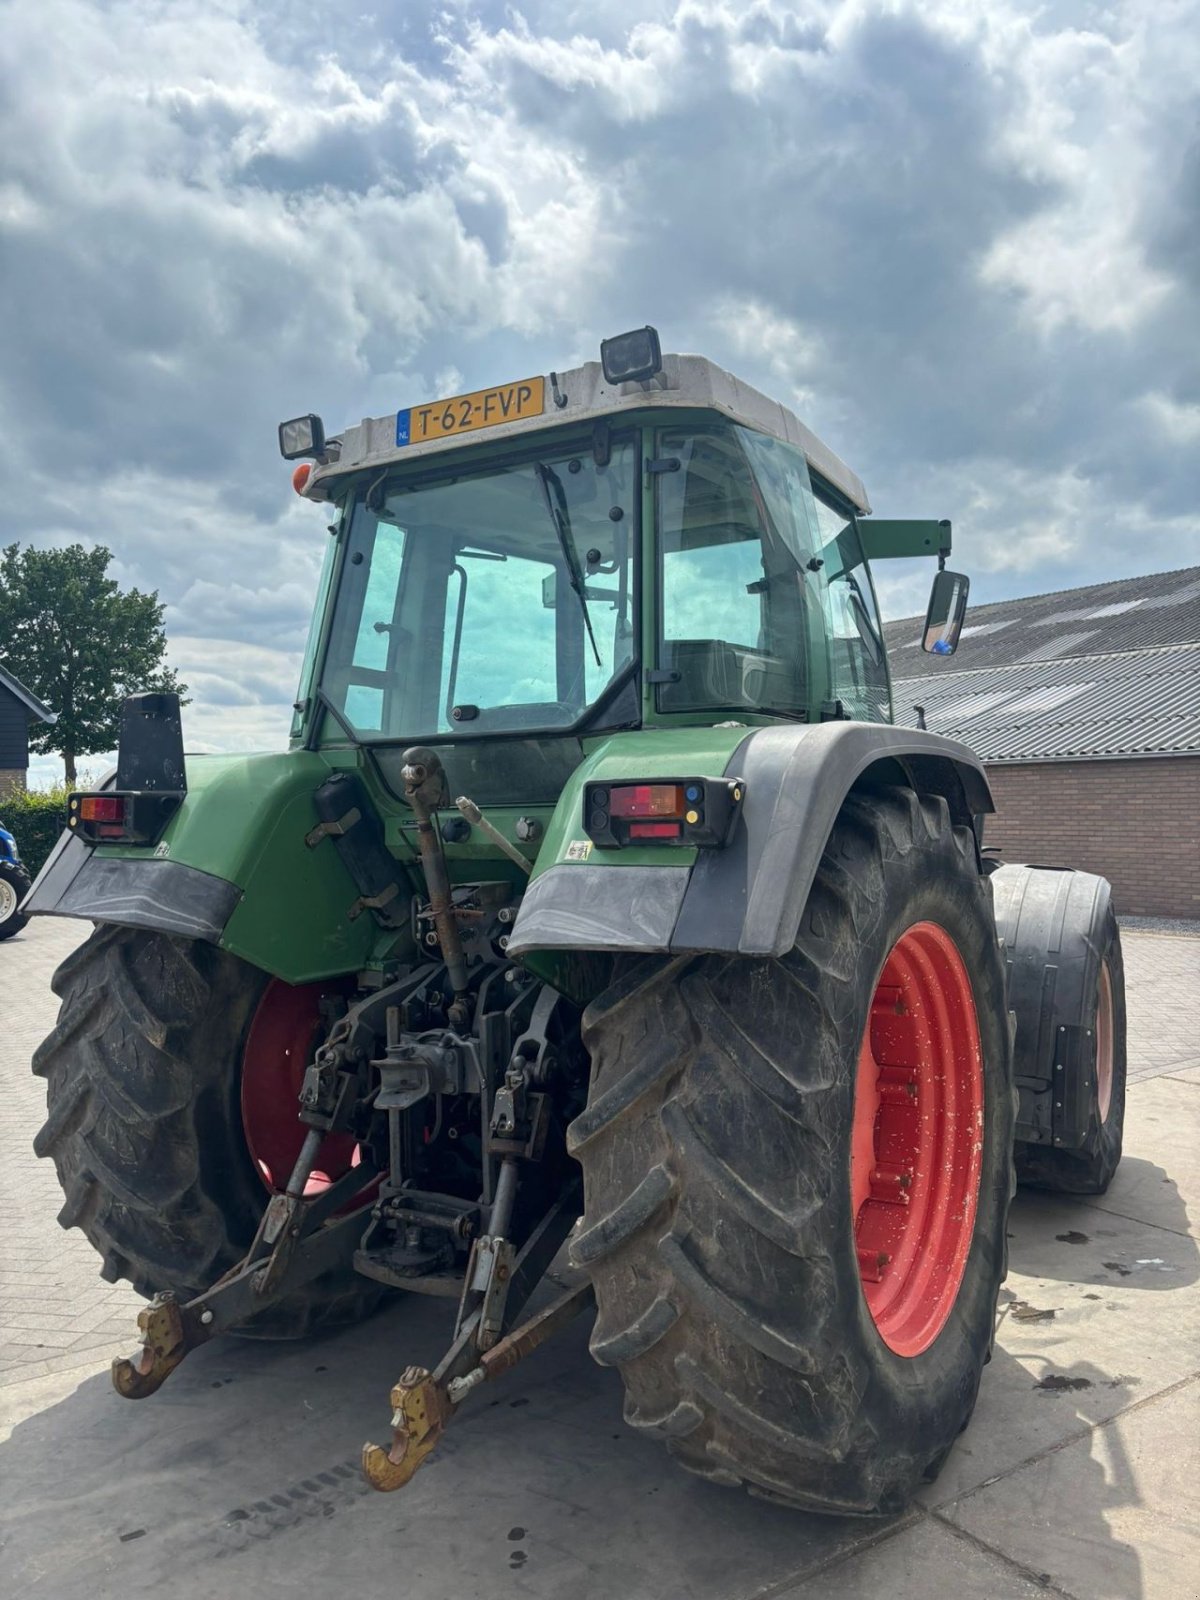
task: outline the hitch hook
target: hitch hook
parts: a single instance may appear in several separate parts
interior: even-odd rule
[[[180,1306],[174,1293],[166,1292],[158,1295],[137,1314],[137,1325],[143,1337],[142,1349],[135,1358],[119,1357],[113,1359],[111,1368],[113,1385],[119,1394],[129,1399],[140,1399],[156,1392],[170,1374],[182,1361],[192,1347],[186,1337]]]
[[[389,1449],[368,1442],[362,1448],[362,1468],[368,1483],[380,1492],[391,1492],[407,1484],[434,1448],[451,1416],[452,1407],[446,1391],[425,1367],[409,1366],[391,1391],[392,1417],[392,1443]]]
[[[389,1449],[369,1443],[362,1448],[362,1469],[369,1485],[382,1493],[397,1490],[408,1483],[433,1450],[460,1403],[478,1385],[509,1370],[595,1301],[592,1286],[590,1281],[568,1291],[478,1357],[477,1364],[472,1364],[472,1340],[480,1324],[476,1312],[435,1374],[415,1365],[406,1369],[392,1392],[392,1442]]]

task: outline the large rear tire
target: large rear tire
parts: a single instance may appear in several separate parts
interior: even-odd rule
[[[971,830],[952,826],[944,801],[894,789],[847,800],[824,854],[794,951],[777,961],[711,955],[632,961],[584,1015],[584,1038],[594,1061],[589,1105],[568,1134],[585,1174],[586,1216],[572,1256],[592,1276],[599,1310],[590,1348],[598,1361],[621,1368],[631,1425],[656,1434],[688,1470],[811,1510],[859,1515],[895,1511],[936,1471],[970,1415],[993,1338],[997,1293],[1006,1269],[1005,1225],[1011,1196],[1014,1105],[1003,971],[986,880],[979,874]]]
[[[128,1279],[145,1297],[169,1288],[188,1298],[206,1289],[241,1258],[252,1239],[269,1194],[250,1157],[240,1104],[241,1067],[251,1027],[271,982],[267,975],[212,946],[145,930],[102,925],[58,967],[52,986],[62,1001],[57,1027],[35,1053],[33,1070],[47,1081],[47,1120],[34,1142],[35,1153],[53,1159],[65,1196],[59,1223],[82,1230],[102,1258],[101,1275],[108,1280]],[[248,1321],[238,1332],[261,1337],[295,1338],[327,1326],[357,1321],[376,1305],[385,1291],[348,1269],[326,1274]]]

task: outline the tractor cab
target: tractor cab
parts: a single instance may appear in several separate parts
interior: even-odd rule
[[[300,493],[338,506],[324,589],[293,732],[307,742],[454,744],[519,736],[532,746],[654,725],[891,718],[890,685],[877,605],[859,524],[870,509],[860,479],[785,410],[701,357],[659,356],[653,329],[606,342],[601,362],[415,408],[359,425],[328,441],[316,416],[295,419],[280,428],[285,455],[308,457],[295,476]],[[907,555],[915,538],[944,559],[948,524],[887,524]],[[641,355],[640,365],[613,367],[612,346]]]

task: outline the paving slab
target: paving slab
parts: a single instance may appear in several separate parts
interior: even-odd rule
[[[1124,1138],[1127,1151],[1106,1195],[1086,1199],[1088,1208],[1200,1237],[1200,1148],[1196,1136],[1195,1088],[1172,1075],[1158,1077],[1132,1087],[1127,1099]]]
[[[1060,1451],[1054,1451],[948,1509],[947,1518],[992,1547],[1001,1547],[1014,1559],[1045,1573],[1063,1591],[1082,1600],[1182,1600],[1200,1594],[1197,1554],[1200,1549],[1200,1382],[1195,1382],[1129,1411]]]
[[[1194,1064],[1199,1055],[1194,1017],[1194,997],[1200,990],[1200,936],[1135,932],[1122,927],[1122,942],[1126,979],[1128,1066],[1131,1083]]]
[[[99,1277],[99,1258],[79,1231],[64,1232],[56,1220],[64,1199],[51,1162],[36,1159],[31,1143],[46,1114],[44,1084],[29,1071],[33,1052],[53,1025],[59,1004],[49,986],[54,969],[91,931],[91,924],[38,917],[18,935],[0,943],[0,982],[4,991],[0,1051],[0,1158],[0,1354],[0,1387],[80,1365],[80,1343],[90,1338],[111,1344],[114,1326],[129,1326],[143,1302],[129,1284],[110,1285]]]
[[[974,1418],[938,1479],[918,1497],[927,1505],[939,1506],[1031,1457],[1101,1423],[1123,1409],[1192,1375],[1200,1368],[1200,1245],[1185,1232],[1128,1220],[1080,1200],[1023,1191],[1016,1196],[1010,1216],[1010,1272],[1000,1296],[1001,1315],[993,1359],[985,1373]],[[1174,1220],[1186,1215],[1186,1201],[1173,1184]],[[1142,1161],[1160,1175],[1157,1163]]]
[[[777,1594],[779,1600],[861,1600],[886,1596],[886,1600],[929,1600],[932,1595],[953,1596],[955,1600],[1046,1600],[1047,1587],[1037,1574],[1025,1573],[1014,1563],[934,1518],[924,1518],[889,1537]]]

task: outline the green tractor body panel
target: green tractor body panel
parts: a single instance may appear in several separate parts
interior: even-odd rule
[[[286,982],[299,983],[356,970],[367,964],[376,932],[370,918],[348,919],[356,890],[333,850],[307,848],[305,838],[315,824],[312,793],[330,773],[330,764],[316,753],[292,752],[262,755],[194,756],[187,759],[188,793],[155,848],[103,845],[91,850],[65,835],[35,885],[40,912],[152,927],[203,937]]]
[[[781,725],[656,733],[655,756],[638,762],[639,736],[623,736],[582,770],[577,788],[555,815],[555,853],[547,853],[523,898],[508,949],[530,963],[547,951],[588,950],[674,954],[702,950],[754,956],[780,956],[793,946],[811,883],[844,799],[852,789],[876,789],[898,784],[943,796],[954,823],[967,828],[994,808],[983,766],[969,748],[921,730],[839,721],[815,726]],[[745,799],[732,837],[723,848],[591,849],[584,827],[582,783],[668,776],[735,779]],[[705,747],[706,740],[727,735],[732,743]]]
[[[347,916],[357,892],[333,850],[307,847],[304,839],[314,825],[312,792],[329,774],[329,765],[315,753],[295,752],[270,756],[197,758],[188,763],[189,794],[166,836],[172,859],[228,879],[242,891],[220,941],[234,954],[293,984],[363,967],[370,952],[375,930],[369,917],[351,922]]]

